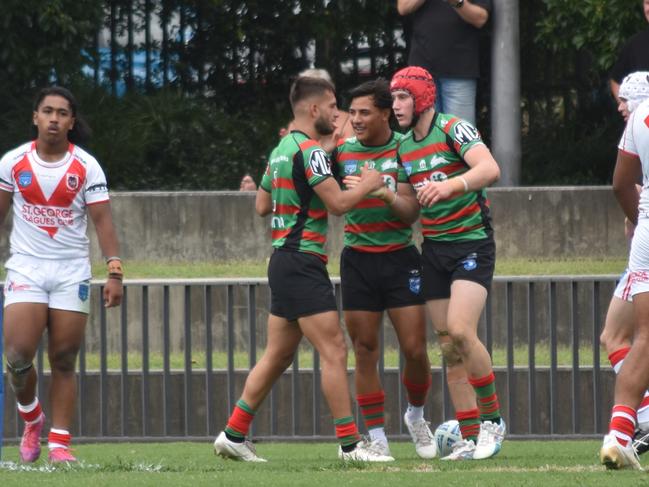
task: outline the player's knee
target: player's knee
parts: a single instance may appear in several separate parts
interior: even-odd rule
[[[425,340],[418,340],[407,343],[402,346],[402,350],[406,361],[413,362],[423,363],[428,361],[428,356],[426,348],[426,344]]]
[[[12,354],[7,353],[7,369],[10,374],[15,378],[26,378],[27,375],[33,367],[33,361],[28,359],[23,356]]]
[[[451,368],[458,365],[462,364],[462,358],[454,342],[452,341],[440,343],[440,348],[442,356],[447,366],[447,367]]]
[[[64,350],[60,350],[50,354],[50,362],[52,369],[62,373],[74,373],[75,369],[77,354],[79,349],[68,349]]]
[[[338,344],[334,344],[328,345],[325,349],[320,352],[321,360],[329,365],[333,365],[337,366],[344,365],[346,368],[347,358],[347,349],[344,343]]]
[[[378,343],[374,340],[369,340],[357,337],[352,342],[354,350],[355,356],[364,359],[368,359],[378,355]]]

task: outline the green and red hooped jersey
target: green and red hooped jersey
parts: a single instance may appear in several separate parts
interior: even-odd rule
[[[463,174],[470,169],[462,157],[472,147],[483,143],[478,130],[469,122],[450,115],[435,113],[428,135],[419,141],[414,140],[414,131],[407,132],[401,140],[398,151],[398,160],[400,167],[407,175],[408,179],[416,190],[431,181],[442,181]],[[424,238],[436,241],[467,241],[487,238],[492,232],[488,202],[485,189],[481,189],[458,195],[448,200],[435,203],[430,207],[421,209],[420,218]]]
[[[403,222],[395,216],[385,202],[380,199],[368,195],[345,215],[344,244],[356,250],[367,252],[386,252],[401,249],[413,244],[411,226]],[[399,172],[396,155],[399,141],[403,135],[393,132],[388,143],[380,146],[366,146],[353,137],[341,141],[331,155],[334,173],[342,179],[347,175],[360,175],[360,169],[365,164],[381,173],[385,183],[392,191],[397,192],[397,182],[408,183],[406,172]]]
[[[268,166],[261,182],[261,188],[271,194],[272,202],[272,217],[271,221],[272,239],[272,247],[315,254],[326,262],[327,258],[324,250],[327,228],[327,211],[325,205],[313,189],[316,185],[332,176],[330,160],[318,142],[299,131],[293,131],[284,137],[270,155]]]

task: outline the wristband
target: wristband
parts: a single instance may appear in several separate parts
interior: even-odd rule
[[[469,188],[468,184],[466,180],[463,176],[457,176],[461,181],[463,184],[464,189],[464,193],[468,192]]]
[[[121,258],[118,256],[110,256],[112,257],[107,257],[105,260],[106,264],[107,264],[112,261],[120,261],[121,263]]]
[[[118,281],[122,282],[123,280],[123,275],[118,273],[109,273],[108,275],[108,279],[118,280]]]

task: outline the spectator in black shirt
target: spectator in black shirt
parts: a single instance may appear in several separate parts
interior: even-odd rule
[[[630,38],[621,51],[616,62],[613,67],[610,74],[610,85],[611,91],[618,105],[620,101],[618,97],[619,86],[624,78],[629,74],[638,71],[649,71],[649,27],[644,30],[639,32]],[[643,8],[645,17],[649,23],[649,0],[643,0]]]
[[[492,7],[492,0],[397,0],[397,9],[401,15],[411,15],[412,30],[408,65],[425,67],[434,77],[437,87],[436,111],[455,115],[474,124],[476,111],[475,106],[477,82],[479,75],[479,39],[480,29],[487,23]]]

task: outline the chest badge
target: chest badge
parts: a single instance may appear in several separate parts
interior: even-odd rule
[[[79,187],[80,182],[79,177],[77,174],[66,174],[66,186],[69,191],[77,191]]]
[[[31,185],[33,178],[33,173],[30,171],[23,171],[19,173],[18,178],[18,183],[20,187],[25,188]]]

